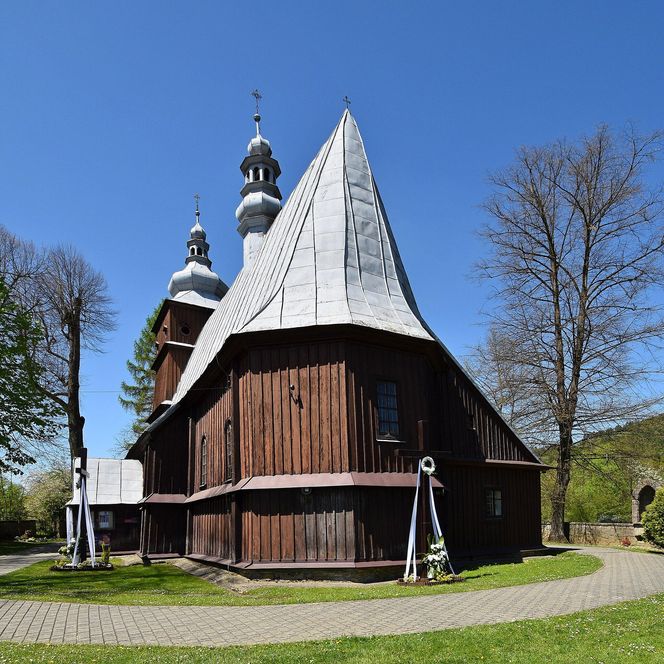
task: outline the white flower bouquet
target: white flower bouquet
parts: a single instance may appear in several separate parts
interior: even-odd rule
[[[430,534],[428,540],[429,547],[427,554],[423,557],[422,562],[427,566],[427,578],[431,580],[441,581],[446,580],[452,576],[452,572],[449,561],[449,557],[446,550],[443,536],[436,542]]]

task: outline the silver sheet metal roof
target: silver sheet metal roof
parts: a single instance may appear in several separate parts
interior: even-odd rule
[[[88,458],[87,465],[89,476],[87,483],[87,494],[91,505],[136,504],[142,498],[143,488],[143,469],[140,461],[128,459],[121,460],[104,458]],[[73,499],[67,504],[78,505],[80,501],[80,489],[76,488],[77,474],[75,474],[73,485]],[[76,457],[74,464],[75,468],[80,468],[80,458]]]
[[[346,110],[335,129],[308,168],[270,229],[252,266],[243,268],[200,334],[173,401],[178,402],[201,375],[230,335],[237,333],[336,324],[353,324],[424,339],[432,339],[418,310],[373,178],[356,122]]]

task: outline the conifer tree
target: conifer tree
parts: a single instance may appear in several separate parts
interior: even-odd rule
[[[134,342],[134,351],[133,358],[127,361],[127,368],[131,378],[131,382],[123,381],[121,385],[122,393],[118,398],[124,409],[134,414],[134,419],[131,425],[131,429],[123,435],[124,440],[120,441],[120,447],[129,448],[145,428],[147,418],[152,411],[152,404],[155,376],[151,367],[156,356],[155,335],[151,329],[161,308],[161,302],[148,317],[139,337]]]

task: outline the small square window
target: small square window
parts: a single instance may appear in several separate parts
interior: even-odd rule
[[[114,528],[114,524],[113,511],[103,510],[98,512],[97,519],[98,528],[102,530],[110,530]]]
[[[378,423],[378,435],[384,437],[397,438],[399,434],[398,407],[397,394],[397,385],[395,382],[383,381],[377,381],[377,401]]]
[[[491,488],[487,488],[485,493],[486,501],[486,515],[490,518],[500,518],[503,516],[502,503],[502,493],[501,489]]]

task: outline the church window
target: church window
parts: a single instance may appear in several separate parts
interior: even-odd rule
[[[191,255],[195,255],[195,248],[193,247],[191,247],[190,252]]]
[[[378,433],[379,437],[396,438],[399,436],[398,406],[397,395],[397,383],[389,381],[377,381],[377,400],[378,422]]]
[[[225,450],[224,481],[228,481],[232,480],[233,470],[233,436],[231,420],[227,420],[224,427],[224,444]]]
[[[207,437],[204,435],[201,440],[200,451],[200,486],[202,487],[207,484]]]
[[[260,178],[260,172],[258,168],[254,168],[253,173],[253,181],[258,181]]]
[[[202,248],[198,247],[197,250],[197,255],[202,256],[203,252],[202,253]]]
[[[266,168],[265,170],[264,168],[264,178],[267,182],[271,182],[270,170]]]
[[[113,512],[106,510],[102,510],[98,512],[97,519],[97,527],[102,530],[110,530],[114,528]]]
[[[485,491],[486,516],[490,518],[500,518],[503,516],[502,503],[502,493],[501,489],[493,488],[487,488]]]

